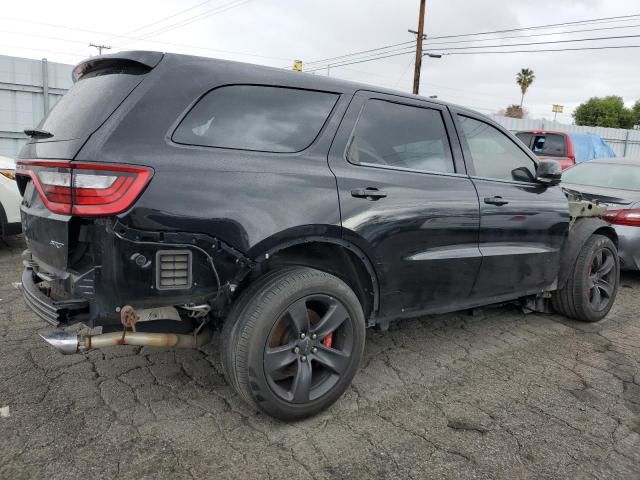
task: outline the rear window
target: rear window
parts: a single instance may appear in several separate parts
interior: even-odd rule
[[[515,134],[518,139],[528,147],[530,146],[531,138],[532,140],[533,135],[532,133],[524,132],[519,132]]]
[[[324,92],[276,87],[245,85],[234,85],[217,88],[205,95],[191,110],[177,128],[172,138],[176,143],[204,146],[281,153],[291,153],[304,150],[315,140],[339,98],[337,94]]]
[[[581,185],[629,190],[640,191],[640,166],[609,163],[597,163],[588,161],[579,164],[563,172],[562,177],[563,182]]]
[[[533,152],[537,155],[555,157],[566,157],[565,139],[565,135],[553,134],[546,134],[544,135],[536,135],[532,147]]]
[[[94,132],[115,110],[142,80],[149,68],[117,68],[109,65],[109,68],[97,69],[82,77],[72,87],[55,105],[47,117],[42,121],[38,127],[54,135],[50,138],[43,141],[50,141],[69,140],[83,138]]]

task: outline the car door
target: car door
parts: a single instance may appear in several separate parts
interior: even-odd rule
[[[478,193],[480,204],[480,224],[479,245],[482,255],[482,266],[472,293],[472,297],[493,300],[505,299],[549,289],[555,281],[559,267],[560,250],[564,242],[569,224],[568,201],[559,186],[549,187],[535,181],[536,162],[533,157],[503,129],[484,118],[467,112],[457,111],[454,115],[464,154],[466,164]]]
[[[380,284],[380,316],[406,316],[426,310],[453,310],[468,297],[481,262],[478,246],[479,210],[476,191],[464,168],[460,147],[449,112],[441,105],[403,97],[360,91],[354,96],[335,138],[329,156],[329,164],[337,179],[344,237],[361,247],[375,264]]]

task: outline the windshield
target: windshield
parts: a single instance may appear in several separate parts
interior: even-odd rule
[[[640,191],[640,166],[608,163],[583,162],[570,169],[565,171],[562,176],[562,181],[568,183],[590,186],[618,189]]]

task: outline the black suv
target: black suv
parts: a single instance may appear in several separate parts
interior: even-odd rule
[[[389,320],[516,300],[530,310],[558,312],[580,320],[598,321],[609,312],[617,291],[619,271],[615,231],[594,215],[598,205],[569,200],[559,185],[561,171],[554,161],[539,161],[513,135],[489,119],[470,110],[406,94],[306,74],[212,59],[154,52],[123,52],[89,59],[74,68],[74,85],[38,127],[27,131],[31,139],[21,152],[17,173],[23,199],[22,216],[27,243],[22,281],[23,297],[35,313],[58,328],[80,322],[94,330],[78,334],[59,328],[42,336],[64,354],[117,344],[196,347],[209,340],[211,330],[220,326],[222,363],[228,380],[243,398],[271,415],[285,419],[303,418],[327,407],[345,392],[363,355],[366,327],[387,327]]]

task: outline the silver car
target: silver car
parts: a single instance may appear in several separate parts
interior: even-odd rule
[[[615,228],[619,238],[618,248],[621,262],[621,268],[625,270],[640,270],[640,158],[609,158],[592,160],[578,164],[563,172],[561,185],[566,189],[580,193],[586,200],[597,200],[608,205],[608,210],[604,218]]]

